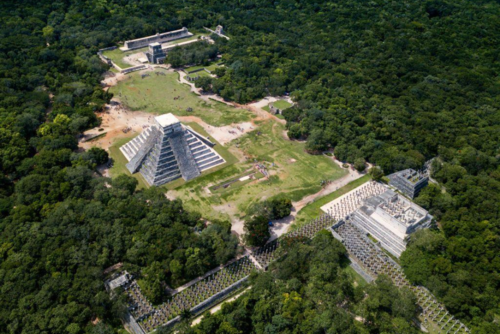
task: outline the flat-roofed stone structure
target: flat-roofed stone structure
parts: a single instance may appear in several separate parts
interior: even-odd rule
[[[129,272],[124,271],[121,275],[113,279],[105,281],[105,286],[108,291],[112,291],[117,288],[125,285],[128,284],[131,279],[131,276],[127,273]]]
[[[432,219],[426,210],[420,207],[403,196],[389,189],[387,191],[379,195],[371,197],[365,200],[363,205],[351,215],[350,219],[353,224],[371,235],[380,242],[381,246],[397,257],[406,249],[406,239],[408,235],[421,228],[429,227]]]
[[[156,64],[160,64],[164,62],[166,57],[166,53],[162,48],[161,44],[157,42],[149,44],[149,48],[147,52],[145,53],[148,61],[151,63]]]
[[[149,185],[161,185],[182,177],[187,181],[197,177],[204,171],[224,163],[225,161],[213,148],[215,144],[189,127],[184,125],[172,114],[165,114],[155,118],[155,125],[145,129],[141,134],[120,148],[125,157],[129,161],[126,166],[131,173],[140,172]]]
[[[321,209],[337,220],[345,220],[350,222],[379,241],[381,246],[398,258],[405,249],[408,235],[421,228],[429,227],[433,217],[428,212],[405,197],[395,192],[382,184],[374,182],[368,182],[359,187],[323,206]]]
[[[171,41],[178,39],[192,36],[193,34],[189,32],[187,28],[183,27],[183,28],[178,30],[161,33],[154,35],[127,41],[124,42],[124,47],[120,48],[122,51],[126,51],[140,48],[149,46],[149,44],[158,43],[162,44]]]
[[[407,169],[391,174],[387,176],[390,180],[389,184],[397,189],[407,196],[413,199],[413,198],[417,197],[421,190],[428,185],[429,179],[429,172],[426,163],[426,167],[419,171],[412,169]]]

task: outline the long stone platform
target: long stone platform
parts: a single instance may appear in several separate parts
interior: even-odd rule
[[[409,288],[417,297],[417,302],[421,310],[421,317],[424,322],[424,326],[431,326],[440,333],[449,334],[470,333],[470,330],[461,322],[450,314],[446,309],[425,287],[412,285],[406,278],[401,267],[368,238],[363,231],[353,224],[349,222],[343,221],[332,228],[333,235],[343,243],[350,255],[356,259],[359,265],[363,266],[365,270],[375,277],[381,274],[384,274],[391,278],[396,286]]]

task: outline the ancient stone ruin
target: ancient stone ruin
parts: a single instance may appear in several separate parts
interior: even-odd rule
[[[144,47],[148,46],[153,43],[160,43],[160,44],[164,43],[178,39],[192,36],[193,34],[189,32],[187,28],[183,27],[183,28],[178,30],[161,33],[154,35],[127,41],[124,42],[124,47],[120,48],[123,51],[127,51]]]
[[[215,144],[192,129],[188,126],[184,125],[173,115],[169,113],[156,117],[154,125],[145,129],[140,135],[121,147],[120,150],[129,162],[125,165],[131,173],[140,172],[149,185],[161,185],[182,177],[187,181],[197,177],[204,171],[224,163],[225,161],[213,148]]]
[[[413,169],[407,169],[388,175],[389,181],[390,179],[389,185],[395,187],[405,195],[413,199],[413,198],[417,197],[421,190],[428,185],[429,179],[429,175],[430,165],[431,161],[427,162],[422,170],[417,171]]]
[[[427,211],[396,192],[379,183],[370,182],[361,186],[325,205],[321,209],[336,219],[341,220],[347,220],[366,233],[369,234],[379,242],[381,246],[397,257],[405,250],[407,237],[412,233],[419,229],[429,227],[433,218]]]

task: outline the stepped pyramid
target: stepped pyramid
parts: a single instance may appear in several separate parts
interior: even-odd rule
[[[226,162],[213,148],[215,144],[192,129],[188,126],[184,125],[171,113],[155,117],[155,124],[146,129],[138,136],[119,148],[128,161],[126,167],[132,173],[140,172],[150,185],[161,185],[181,177],[188,181],[200,175],[203,171]]]

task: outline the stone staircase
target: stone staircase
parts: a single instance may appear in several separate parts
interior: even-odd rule
[[[200,175],[201,173],[198,167],[184,135],[183,131],[173,135],[169,138],[169,142],[179,166],[182,176],[186,181],[190,180]]]

